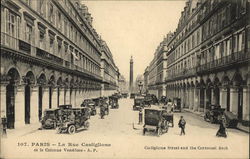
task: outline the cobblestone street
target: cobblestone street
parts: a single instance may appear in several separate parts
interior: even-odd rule
[[[217,138],[215,135],[219,125],[209,123],[204,121],[199,117],[191,113],[174,113],[174,128],[170,127],[168,132],[158,137],[154,132],[148,132],[144,137],[142,134],[142,125],[138,125],[138,111],[132,111],[133,100],[129,99],[121,99],[119,102],[120,106],[119,109],[110,109],[110,114],[103,119],[100,119],[99,112],[96,116],[92,116],[90,120],[90,129],[79,131],[73,135],[65,134],[57,134],[55,130],[33,130],[20,137],[16,136],[15,141],[13,137],[5,139],[2,141],[12,143],[8,145],[16,149],[16,151],[29,154],[36,146],[30,147],[32,143],[38,143],[43,142],[52,144],[53,143],[57,145],[53,146],[49,146],[48,148],[61,148],[58,145],[59,142],[63,144],[74,143],[78,144],[85,143],[96,143],[111,144],[111,147],[96,147],[97,152],[87,153],[82,154],[91,157],[95,156],[115,157],[121,157],[125,155],[140,155],[140,157],[147,157],[157,155],[154,157],[165,157],[163,156],[174,157],[186,154],[181,149],[181,147],[189,149],[185,150],[195,158],[202,158],[201,152],[204,155],[208,153],[214,157],[242,158],[248,154],[248,146],[246,141],[250,140],[248,134],[235,129],[228,129],[228,138]],[[179,136],[180,130],[177,125],[180,115],[183,115],[187,122],[186,129],[186,136]],[[30,145],[26,147],[16,146],[21,142],[26,142]],[[79,155],[79,153],[72,153],[64,154],[67,157],[74,155]],[[227,156],[228,151],[238,152],[233,155]],[[214,150],[205,150],[206,147]],[[194,151],[194,148],[201,150],[199,151]],[[44,152],[49,155],[53,153]],[[71,148],[81,148],[72,146]],[[194,146],[192,150],[190,146]],[[112,149],[112,153],[108,150]]]

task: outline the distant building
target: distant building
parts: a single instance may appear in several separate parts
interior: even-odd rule
[[[119,78],[118,82],[119,80],[119,91],[122,93],[128,93],[129,91],[129,87],[128,83],[123,75],[120,75]]]
[[[145,69],[144,76],[144,81],[146,90],[151,94],[155,94],[158,98],[166,95],[166,87],[165,82],[167,71],[167,53],[168,49],[167,45],[172,35],[172,33],[168,33],[167,35],[160,44],[157,48],[154,54],[154,56],[148,67]]]
[[[109,96],[117,92],[119,88],[118,89],[119,83],[119,72],[118,68],[115,64],[114,59],[113,61],[113,56],[108,46],[105,41],[101,40],[102,48],[101,65],[101,75],[103,83],[101,85],[102,87],[101,96]]]
[[[141,89],[142,93],[145,92],[144,82],[144,78],[143,75],[138,75],[136,78],[135,82],[134,83],[134,91],[135,93],[139,93],[140,91],[139,85],[141,85]]]

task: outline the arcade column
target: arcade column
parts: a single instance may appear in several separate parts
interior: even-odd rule
[[[43,112],[44,110],[49,108],[49,87],[48,86],[44,86],[43,89],[43,102],[42,100],[43,104]]]
[[[52,87],[52,103],[51,101],[52,105],[52,108],[57,108],[58,106],[58,98],[57,100],[58,94],[57,87]]]
[[[243,87],[243,120],[245,121],[249,121],[249,116],[250,108],[249,110],[250,104],[250,86],[247,86]]]
[[[233,112],[235,114],[239,113],[238,112],[238,92],[237,87],[231,87],[230,90],[230,108],[231,112]]]
[[[0,104],[1,114],[0,113],[1,117],[6,117],[7,116],[6,113],[6,94],[7,90],[6,92],[6,87],[8,83],[6,81],[5,83],[1,82],[0,85],[0,98],[1,102],[0,100],[1,106]]]
[[[23,84],[16,86],[15,104],[15,128],[19,128],[24,126],[25,124],[25,96],[24,91],[25,85]]]
[[[70,89],[66,87],[65,87],[64,91],[65,89],[65,103],[63,104],[70,104]]]
[[[59,92],[60,92],[59,99],[59,105],[63,105],[64,103],[64,87],[60,87]]]
[[[30,104],[30,109],[31,119],[31,123],[35,123],[39,121],[38,110],[39,106],[38,108],[38,96],[39,98],[38,93],[38,87],[36,86],[32,86],[31,89],[31,95],[30,99],[31,97]]]
[[[227,88],[225,87],[221,87],[220,90],[221,90],[220,93],[220,98],[219,105],[222,107],[220,108],[225,108],[226,110],[227,106]]]
[[[200,88],[196,87],[194,89],[194,97],[193,95],[194,100],[194,104],[193,111],[198,111],[199,103],[200,103],[199,99],[200,95],[199,93],[199,89]]]

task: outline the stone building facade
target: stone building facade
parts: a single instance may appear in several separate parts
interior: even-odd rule
[[[196,1],[188,0],[180,18],[178,26],[171,39],[167,44],[169,49],[167,55],[168,64],[167,66],[166,91],[167,97],[171,98],[176,97],[180,97],[182,101],[182,107],[195,111],[205,112],[211,104],[219,104],[223,108],[237,115],[238,119],[244,123],[249,123],[250,88],[250,64],[250,27],[249,23],[250,15],[250,3],[246,0],[200,0]]]
[[[154,56],[148,67],[145,69],[144,76],[145,89],[148,93],[156,95],[158,98],[162,96],[165,96],[166,94],[165,87],[166,89],[165,81],[167,73],[167,50],[168,52],[167,42],[169,41],[172,34],[173,33],[168,33],[167,35],[160,44],[156,50],[154,54]]]
[[[128,83],[123,75],[120,75],[119,78],[118,83],[119,81],[119,92],[124,93],[128,93],[129,91],[129,83]]]
[[[92,18],[87,7],[76,0],[63,0],[59,1],[55,0],[2,0],[1,3],[1,117],[7,117],[7,127],[11,129],[37,122],[41,119],[44,109],[51,108],[55,108],[59,105],[64,104],[71,104],[75,107],[80,106],[83,99],[88,98],[97,97],[101,95],[103,80],[101,73],[102,44],[100,38],[92,26]],[[118,80],[117,76],[114,80]]]
[[[113,58],[113,56],[108,46],[105,41],[102,40],[102,48],[101,65],[101,74],[103,82],[102,85],[102,89],[101,96],[109,96],[115,93],[119,90],[119,70],[117,66],[115,64]]]

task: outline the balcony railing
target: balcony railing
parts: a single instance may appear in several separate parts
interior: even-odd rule
[[[237,52],[233,53],[232,54],[221,58],[207,63],[203,64],[199,66],[197,66],[197,72],[200,73],[203,71],[208,71],[218,68],[226,66],[240,62],[244,61],[250,58],[250,56],[249,52],[250,50],[247,51],[246,52],[242,50],[242,51]]]
[[[180,72],[175,73],[170,76],[166,77],[165,81],[166,79],[166,81],[169,80],[173,80],[181,78],[186,78],[190,76],[194,76],[196,73],[196,68],[194,67],[195,68],[185,69]]]
[[[63,65],[63,59],[60,58],[41,49],[40,48],[36,48],[36,56],[40,57],[41,58],[52,62],[56,62],[58,64]]]
[[[76,65],[70,64],[70,62],[69,61],[65,61],[61,58],[54,55],[40,48],[33,46],[30,44],[26,42],[9,35],[5,33],[1,32],[1,36],[0,43],[1,41],[1,46],[14,50],[19,53],[28,54],[32,57],[34,57],[56,64],[67,67],[67,68],[80,71],[91,75],[97,78],[97,79],[101,79],[101,76],[97,74],[94,74],[87,70]]]
[[[31,45],[28,43],[22,40],[16,38],[5,33],[1,32],[1,45],[4,46],[5,46],[12,49],[19,50],[25,53],[29,53],[30,55],[31,51]]]

